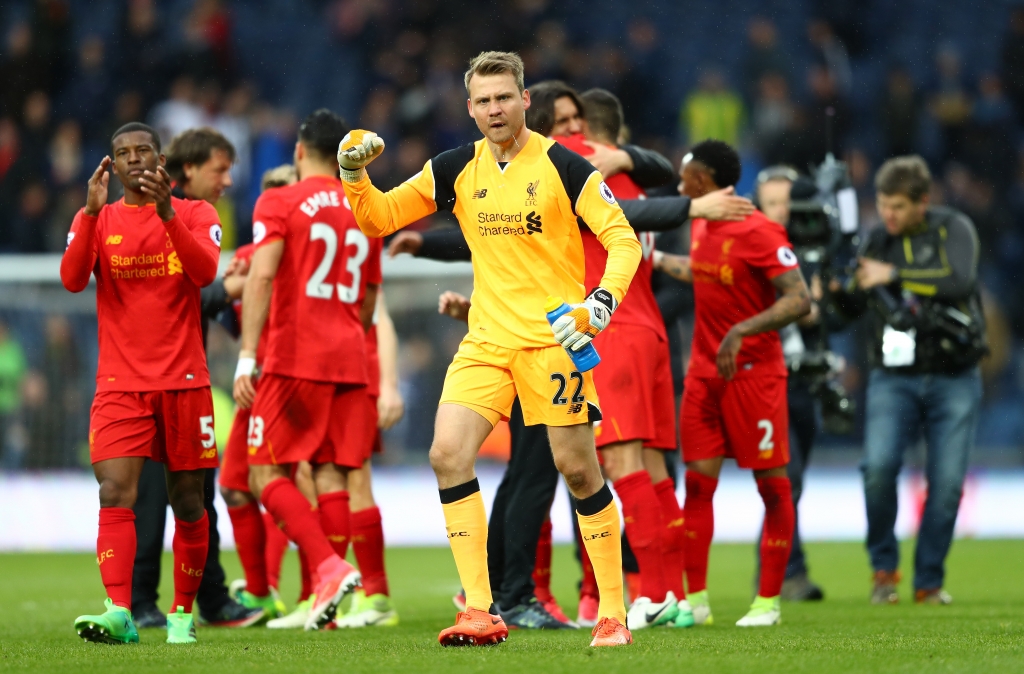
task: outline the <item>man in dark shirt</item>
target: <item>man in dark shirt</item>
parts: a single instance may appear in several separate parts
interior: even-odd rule
[[[981,404],[981,382],[978,363],[987,350],[978,279],[978,235],[970,219],[953,209],[929,206],[930,174],[923,158],[904,155],[887,161],[876,174],[877,208],[884,224],[866,235],[854,278],[837,296],[842,310],[850,316],[868,313],[871,370],[868,383],[863,474],[868,523],[867,546],[875,574],[872,604],[897,603],[899,550],[894,528],[897,512],[897,480],[905,450],[923,433],[927,448],[925,473],[929,484],[915,553],[915,602],[947,605],[952,599],[943,588],[945,559],[950,547]]]

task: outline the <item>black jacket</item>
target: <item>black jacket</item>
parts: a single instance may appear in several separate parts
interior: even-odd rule
[[[985,351],[985,328],[978,283],[979,242],[975,227],[967,216],[951,208],[933,207],[928,209],[924,222],[913,231],[901,236],[892,236],[881,226],[871,231],[863,241],[859,256],[891,263],[899,269],[899,278],[889,286],[865,292],[855,288],[851,279],[835,299],[841,312],[852,318],[868,312],[870,324],[869,361],[873,367],[884,367],[882,357],[882,338],[886,324],[902,330],[912,326],[916,331],[915,363],[911,366],[887,369],[910,373],[955,373],[977,364]],[[959,343],[955,335],[957,324],[948,320],[950,309],[968,318],[973,326],[974,344],[965,343],[966,331],[961,330]]]

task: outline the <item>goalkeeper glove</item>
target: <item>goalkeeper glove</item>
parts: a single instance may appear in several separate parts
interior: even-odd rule
[[[551,325],[557,342],[567,349],[578,351],[590,343],[597,334],[609,324],[611,316],[618,304],[611,292],[599,286],[593,290],[581,304],[570,305],[571,310],[557,319]]]
[[[384,151],[384,141],[373,132],[362,130],[355,130],[347,133],[339,145],[337,157],[340,169],[341,179],[347,182],[360,182],[365,175],[364,168]]]

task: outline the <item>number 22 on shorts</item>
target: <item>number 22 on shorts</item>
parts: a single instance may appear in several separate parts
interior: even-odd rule
[[[569,382],[563,373],[551,373],[550,380],[558,384],[557,390],[552,398],[552,404],[558,406],[565,405],[569,405],[568,414],[576,414],[580,412],[586,399],[582,392],[584,379],[582,374],[576,370],[569,373],[569,380],[575,383],[575,388],[570,405],[568,400],[564,395]]]

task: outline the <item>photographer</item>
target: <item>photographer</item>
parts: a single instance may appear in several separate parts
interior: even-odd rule
[[[787,468],[795,511],[802,493],[803,479],[818,431],[815,389],[815,380],[792,361],[819,345],[825,348],[827,336],[821,324],[821,313],[818,303],[823,299],[819,270],[810,268],[801,259],[801,271],[808,280],[812,296],[811,310],[808,315],[780,331],[789,372],[787,387],[788,411],[790,423],[790,461]],[[770,220],[789,227],[791,200],[812,197],[817,189],[806,179],[801,180],[793,169],[779,166],[765,169],[758,174],[756,185],[756,204]],[[823,599],[824,594],[820,587],[810,580],[799,532],[799,517],[795,521],[793,541],[781,593],[782,600],[791,601],[815,601]]]
[[[871,602],[876,604],[897,603],[899,551],[894,529],[897,512],[897,479],[905,450],[922,432],[927,446],[926,472],[928,491],[919,530],[915,561],[915,602],[947,605],[952,599],[943,589],[945,559],[950,546],[981,403],[981,383],[978,363],[987,350],[978,284],[978,236],[970,219],[953,209],[929,206],[930,173],[923,159],[914,155],[888,160],[876,174],[877,208],[884,225],[868,233],[862,245],[853,277],[839,288],[836,298],[844,312],[852,316],[868,312],[870,322],[869,351],[871,368],[868,385],[863,472],[868,524],[867,547],[875,574]]]

